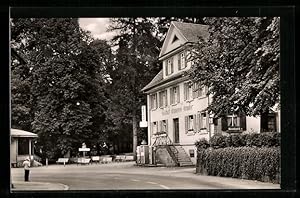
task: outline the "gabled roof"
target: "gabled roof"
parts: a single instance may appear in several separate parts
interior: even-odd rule
[[[179,22],[173,21],[172,23],[182,34],[185,38],[187,42],[195,42],[199,40],[199,37],[206,38],[209,36],[208,27],[208,25],[199,24],[191,23]]]
[[[197,42],[200,38],[207,39],[209,35],[208,29],[208,25],[180,22],[172,21],[167,33],[165,40],[161,49],[159,57],[161,58],[170,53],[171,51],[166,52],[167,45],[169,45],[170,38],[171,39],[175,39],[170,36],[174,30],[178,34],[174,36],[180,36],[183,45],[187,43],[193,42]],[[152,81],[143,88],[142,91],[147,91],[157,86],[175,79],[183,75],[183,73],[179,73],[165,79],[163,79],[163,71],[161,70],[152,80]]]
[[[182,77],[188,77],[184,74],[187,72],[183,71],[182,71],[167,78],[163,79],[162,73],[162,69],[154,78],[153,80],[142,89],[142,91],[146,92],[156,87],[175,80],[180,78],[183,79],[185,79]]]
[[[150,81],[151,82],[147,84],[142,90],[143,91],[144,91],[158,84],[163,80],[163,70],[162,70]]]
[[[18,129],[11,129],[11,136],[14,137],[29,137],[33,138],[38,137],[37,134],[36,134],[26,131]]]
[[[174,38],[171,38],[172,32],[176,31],[182,38],[181,43],[182,41],[182,45],[189,43],[195,42],[199,40],[199,38],[207,39],[209,35],[208,28],[209,26],[207,25],[191,23],[180,22],[172,21],[167,33],[167,34],[160,52],[159,56],[160,58],[164,56],[170,52],[166,52],[166,49],[169,44],[169,40]]]

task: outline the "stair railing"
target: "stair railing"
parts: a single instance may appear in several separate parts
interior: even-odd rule
[[[172,141],[168,135],[167,132],[161,131],[162,132],[158,132],[154,135],[156,135],[156,138],[152,146],[165,146],[168,152],[172,158],[175,162],[177,164],[179,164],[178,157],[177,158],[178,151],[174,145]]]

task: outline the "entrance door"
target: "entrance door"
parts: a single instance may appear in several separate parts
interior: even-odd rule
[[[174,143],[179,143],[179,120],[180,119],[176,118],[174,120],[173,118],[174,133]]]

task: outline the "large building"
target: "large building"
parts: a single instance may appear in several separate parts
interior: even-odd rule
[[[221,119],[213,119],[206,110],[213,97],[207,95],[207,88],[198,84],[192,83],[186,73],[191,67],[191,62],[187,61],[188,52],[187,48],[190,43],[198,41],[201,36],[204,40],[208,38],[208,26],[199,24],[176,22],[172,22],[168,31],[160,53],[159,58],[163,66],[161,71],[142,90],[147,96],[148,140],[148,144],[150,147],[150,163],[160,162],[168,165],[190,165],[196,163],[197,155],[196,148],[194,145],[195,141],[201,138],[210,139],[215,133],[225,133],[227,134],[245,132],[279,131],[279,117],[277,112],[271,113],[262,117],[248,117],[243,114],[237,115],[228,115]]]

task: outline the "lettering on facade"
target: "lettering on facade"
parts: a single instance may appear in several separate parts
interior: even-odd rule
[[[176,108],[171,110],[172,115],[174,113],[178,113],[182,111],[182,110],[181,106],[180,108]]]
[[[192,110],[192,106],[184,106],[184,111],[187,111]]]
[[[176,108],[171,109],[171,110],[169,109],[162,111],[162,115],[167,115],[172,114],[179,113],[183,111],[187,111],[192,110],[192,104],[191,106],[187,106]]]
[[[170,113],[170,109],[162,111],[162,115],[169,115]]]

